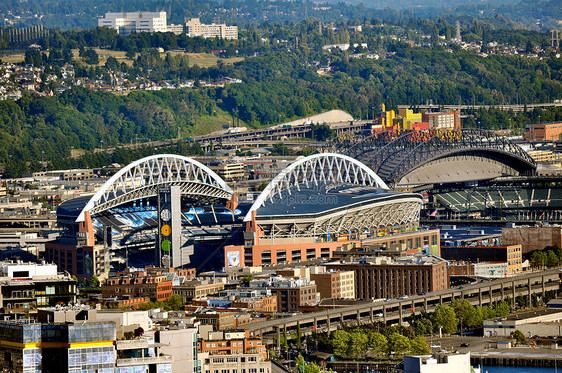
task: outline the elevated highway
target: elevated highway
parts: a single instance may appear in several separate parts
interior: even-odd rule
[[[480,105],[438,105],[434,104],[428,105],[416,105],[416,109],[421,111],[425,111],[435,109],[441,109],[453,111],[460,110],[462,111],[494,108],[499,110],[506,111],[512,110],[514,112],[521,112],[525,110],[532,110],[535,108],[539,108],[558,107],[562,106],[562,102],[557,102],[553,103],[517,104]],[[398,109],[405,108],[411,108],[411,105],[398,105]]]
[[[529,302],[532,294],[543,294],[548,291],[559,291],[562,271],[555,269],[554,270],[540,271],[507,278],[481,282],[422,295],[388,301],[368,302],[353,306],[310,313],[248,325],[247,329],[258,335],[275,332],[278,342],[283,328],[288,328],[295,330],[298,321],[304,334],[311,334],[314,330],[318,332],[327,332],[336,330],[344,325],[357,325],[372,324],[376,322],[393,323],[401,323],[409,317],[422,311],[431,312],[440,304],[450,304],[456,298],[466,299],[473,305],[483,306],[509,298],[514,306],[516,297],[521,296],[528,296]]]

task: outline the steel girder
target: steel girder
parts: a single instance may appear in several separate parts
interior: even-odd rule
[[[388,183],[395,184],[404,176],[415,168],[429,161],[448,155],[469,150],[482,153],[491,152],[501,153],[517,159],[531,168],[535,168],[535,162],[525,151],[505,137],[497,135],[494,131],[475,129],[462,129],[458,130],[435,130],[413,131],[400,135],[395,132],[383,132],[372,137],[361,140],[354,144],[342,144],[349,146],[345,153],[361,161],[369,166]]]
[[[295,186],[298,191],[301,185],[308,187],[312,185],[319,185],[319,183],[347,184],[351,184],[376,187],[382,189],[388,189],[388,187],[380,177],[372,170],[357,160],[344,155],[333,153],[320,153],[311,155],[296,161],[280,172],[268,185],[258,197],[250,209],[244,220],[246,222],[251,220],[251,212],[256,210],[263,206],[266,201],[273,202],[273,197],[277,195],[283,199],[282,192],[286,190],[291,194],[291,188]]]
[[[355,234],[371,233],[380,229],[399,226],[412,226],[417,225],[422,204],[421,198],[409,197],[401,201],[389,202],[376,202],[370,205],[353,208],[344,208],[339,211],[312,219],[293,217],[284,218],[267,217],[267,219],[257,219],[257,223],[264,233],[264,238],[269,239],[293,237],[314,237],[330,235]]]
[[[160,185],[179,185],[183,195],[187,195],[196,200],[207,202],[220,199],[227,200],[232,196],[233,190],[217,174],[206,166],[190,158],[177,155],[166,154],[146,157],[133,162],[118,172],[106,182],[90,200],[79,215],[77,222],[83,221],[85,212],[98,213],[112,207],[138,199],[155,196]]]

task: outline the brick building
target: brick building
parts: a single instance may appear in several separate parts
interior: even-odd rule
[[[320,299],[332,298],[337,299],[355,299],[355,288],[354,271],[333,271],[335,270],[326,271],[326,267],[322,266],[317,266],[315,267],[299,267],[287,269],[277,270],[275,274],[286,277],[293,277],[306,278],[313,281],[316,285],[318,293],[320,294]]]
[[[198,322],[202,325],[211,325],[214,330],[220,331],[229,330],[233,330],[237,328],[236,315],[234,312],[221,312],[211,311],[213,312],[201,313],[196,313],[187,316],[192,316],[196,318],[196,322]]]
[[[416,255],[393,259],[380,257],[374,258],[370,262],[326,264],[327,269],[342,270],[351,270],[355,272],[355,280],[356,298],[361,299],[377,299],[396,298],[406,295],[415,295],[424,292],[432,292],[449,288],[449,279],[447,271],[447,262],[439,257]]]
[[[528,141],[553,141],[561,139],[562,131],[562,121],[557,123],[532,124],[525,127],[525,139]]]
[[[302,306],[310,305],[319,301],[320,296],[317,292],[317,288],[315,283],[306,278],[294,279],[287,279],[280,276],[274,276],[266,279],[258,279],[252,280],[249,284],[249,288],[269,288],[273,294],[277,296],[277,307],[279,312],[290,312],[299,311]]]
[[[107,275],[110,267],[109,250],[107,246],[95,244],[95,236],[92,221],[88,211],[84,215],[84,221],[80,223],[71,222],[74,230],[67,230],[63,231],[57,240],[47,242],[45,245],[45,260],[54,263],[58,266],[59,271],[66,271],[80,279],[86,278],[90,278],[94,275],[102,277]],[[60,206],[57,213],[61,214]]]
[[[456,260],[470,262],[480,262],[505,263],[506,272],[500,276],[511,276],[522,272],[522,245],[506,245],[504,246],[459,246],[449,247],[445,246],[441,247],[442,258],[449,260]],[[497,272],[499,268],[495,269],[490,267],[490,271]],[[473,275],[477,272],[473,270]],[[497,276],[501,275],[496,273]]]
[[[541,227],[527,227],[505,228],[502,229],[502,243],[505,245],[515,245],[520,244],[522,247],[522,254],[528,253],[534,250],[541,250],[549,246],[555,246],[562,247],[562,226],[543,226]]]
[[[327,298],[342,299],[356,299],[355,288],[355,275],[354,271],[337,271],[331,270],[331,271],[319,273],[311,273],[310,277],[316,284],[321,299]]]
[[[210,294],[214,294],[224,289],[225,284],[222,282],[215,282],[194,280],[186,282],[179,286],[175,286],[173,289],[173,293],[181,296],[184,302],[187,302],[193,299],[198,298],[204,297]]]
[[[117,297],[122,297],[126,296],[130,298],[147,297],[152,301],[164,301],[172,295],[172,281],[168,281],[166,275],[154,276],[147,275],[145,271],[142,271],[125,274],[120,274],[121,276],[113,278],[108,278],[102,288],[102,298]]]
[[[192,305],[199,306],[203,306],[217,308],[230,308],[241,309],[252,312],[277,312],[277,296],[272,293],[270,289],[257,289],[253,290],[226,290],[219,292],[216,296],[193,299]]]
[[[247,329],[240,331],[218,332],[212,332],[208,333],[207,338],[200,339],[198,343],[199,352],[203,353],[208,352],[213,355],[229,355],[246,353],[258,354],[262,356],[264,360],[267,359],[267,352],[265,344],[262,341],[260,337],[252,337]]]

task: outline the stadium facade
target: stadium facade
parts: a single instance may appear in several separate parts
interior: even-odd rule
[[[347,156],[334,153],[321,153],[306,157],[295,162],[282,171],[260,194],[244,219],[246,225],[243,245],[233,245],[225,247],[225,267],[252,266],[303,261],[321,258],[330,259],[340,250],[349,245],[359,246],[364,239],[417,230],[422,198],[419,194],[392,191],[372,170],[360,162]]]
[[[144,158],[132,163],[118,172],[92,197],[77,198],[61,205],[57,211],[58,223],[65,231],[58,240],[47,244],[47,259],[58,264],[60,268],[80,277],[102,275],[112,269],[156,263],[178,267],[195,264],[197,268],[252,265],[332,257],[347,244],[360,245],[361,239],[417,230],[422,198],[419,194],[392,191],[374,172],[363,164],[347,156],[330,153],[321,153],[300,159],[286,168],[266,187],[253,204],[239,203],[231,188],[211,170],[190,158],[172,155],[161,155]],[[181,197],[173,203],[166,205],[167,192],[175,188]],[[164,247],[163,241],[174,235],[179,236],[179,247]],[[173,228],[174,214],[179,217],[180,228]]]

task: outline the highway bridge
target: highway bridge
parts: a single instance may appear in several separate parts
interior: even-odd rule
[[[304,336],[315,332],[330,332],[336,330],[344,325],[363,325],[377,322],[392,323],[403,323],[405,319],[422,311],[431,312],[440,304],[449,304],[456,298],[466,299],[473,305],[482,306],[509,298],[514,306],[516,297],[521,296],[528,296],[529,303],[532,294],[543,294],[548,291],[559,291],[562,272],[558,269],[534,272],[512,277],[481,282],[422,295],[386,301],[367,302],[348,307],[315,312],[248,325],[247,329],[257,335],[264,335],[268,333],[277,333],[273,338],[279,343],[282,329],[287,328],[295,330],[298,321]]]
[[[442,108],[447,111],[454,111],[459,110],[463,111],[470,110],[477,110],[482,108],[486,109],[493,108],[504,111],[512,110],[514,112],[521,112],[525,110],[532,110],[537,107],[540,108],[557,107],[562,106],[562,102],[557,102],[553,103],[547,103],[525,104],[509,104],[487,105],[439,105],[435,104],[425,105],[416,105],[416,109],[420,111],[429,111],[438,109]],[[411,108],[413,105],[398,105],[398,109],[405,108]]]
[[[16,214],[14,215],[4,216],[0,217],[0,232],[20,232],[24,231],[30,233],[38,233],[46,229],[56,229],[56,217],[54,214],[46,215],[20,215]]]

